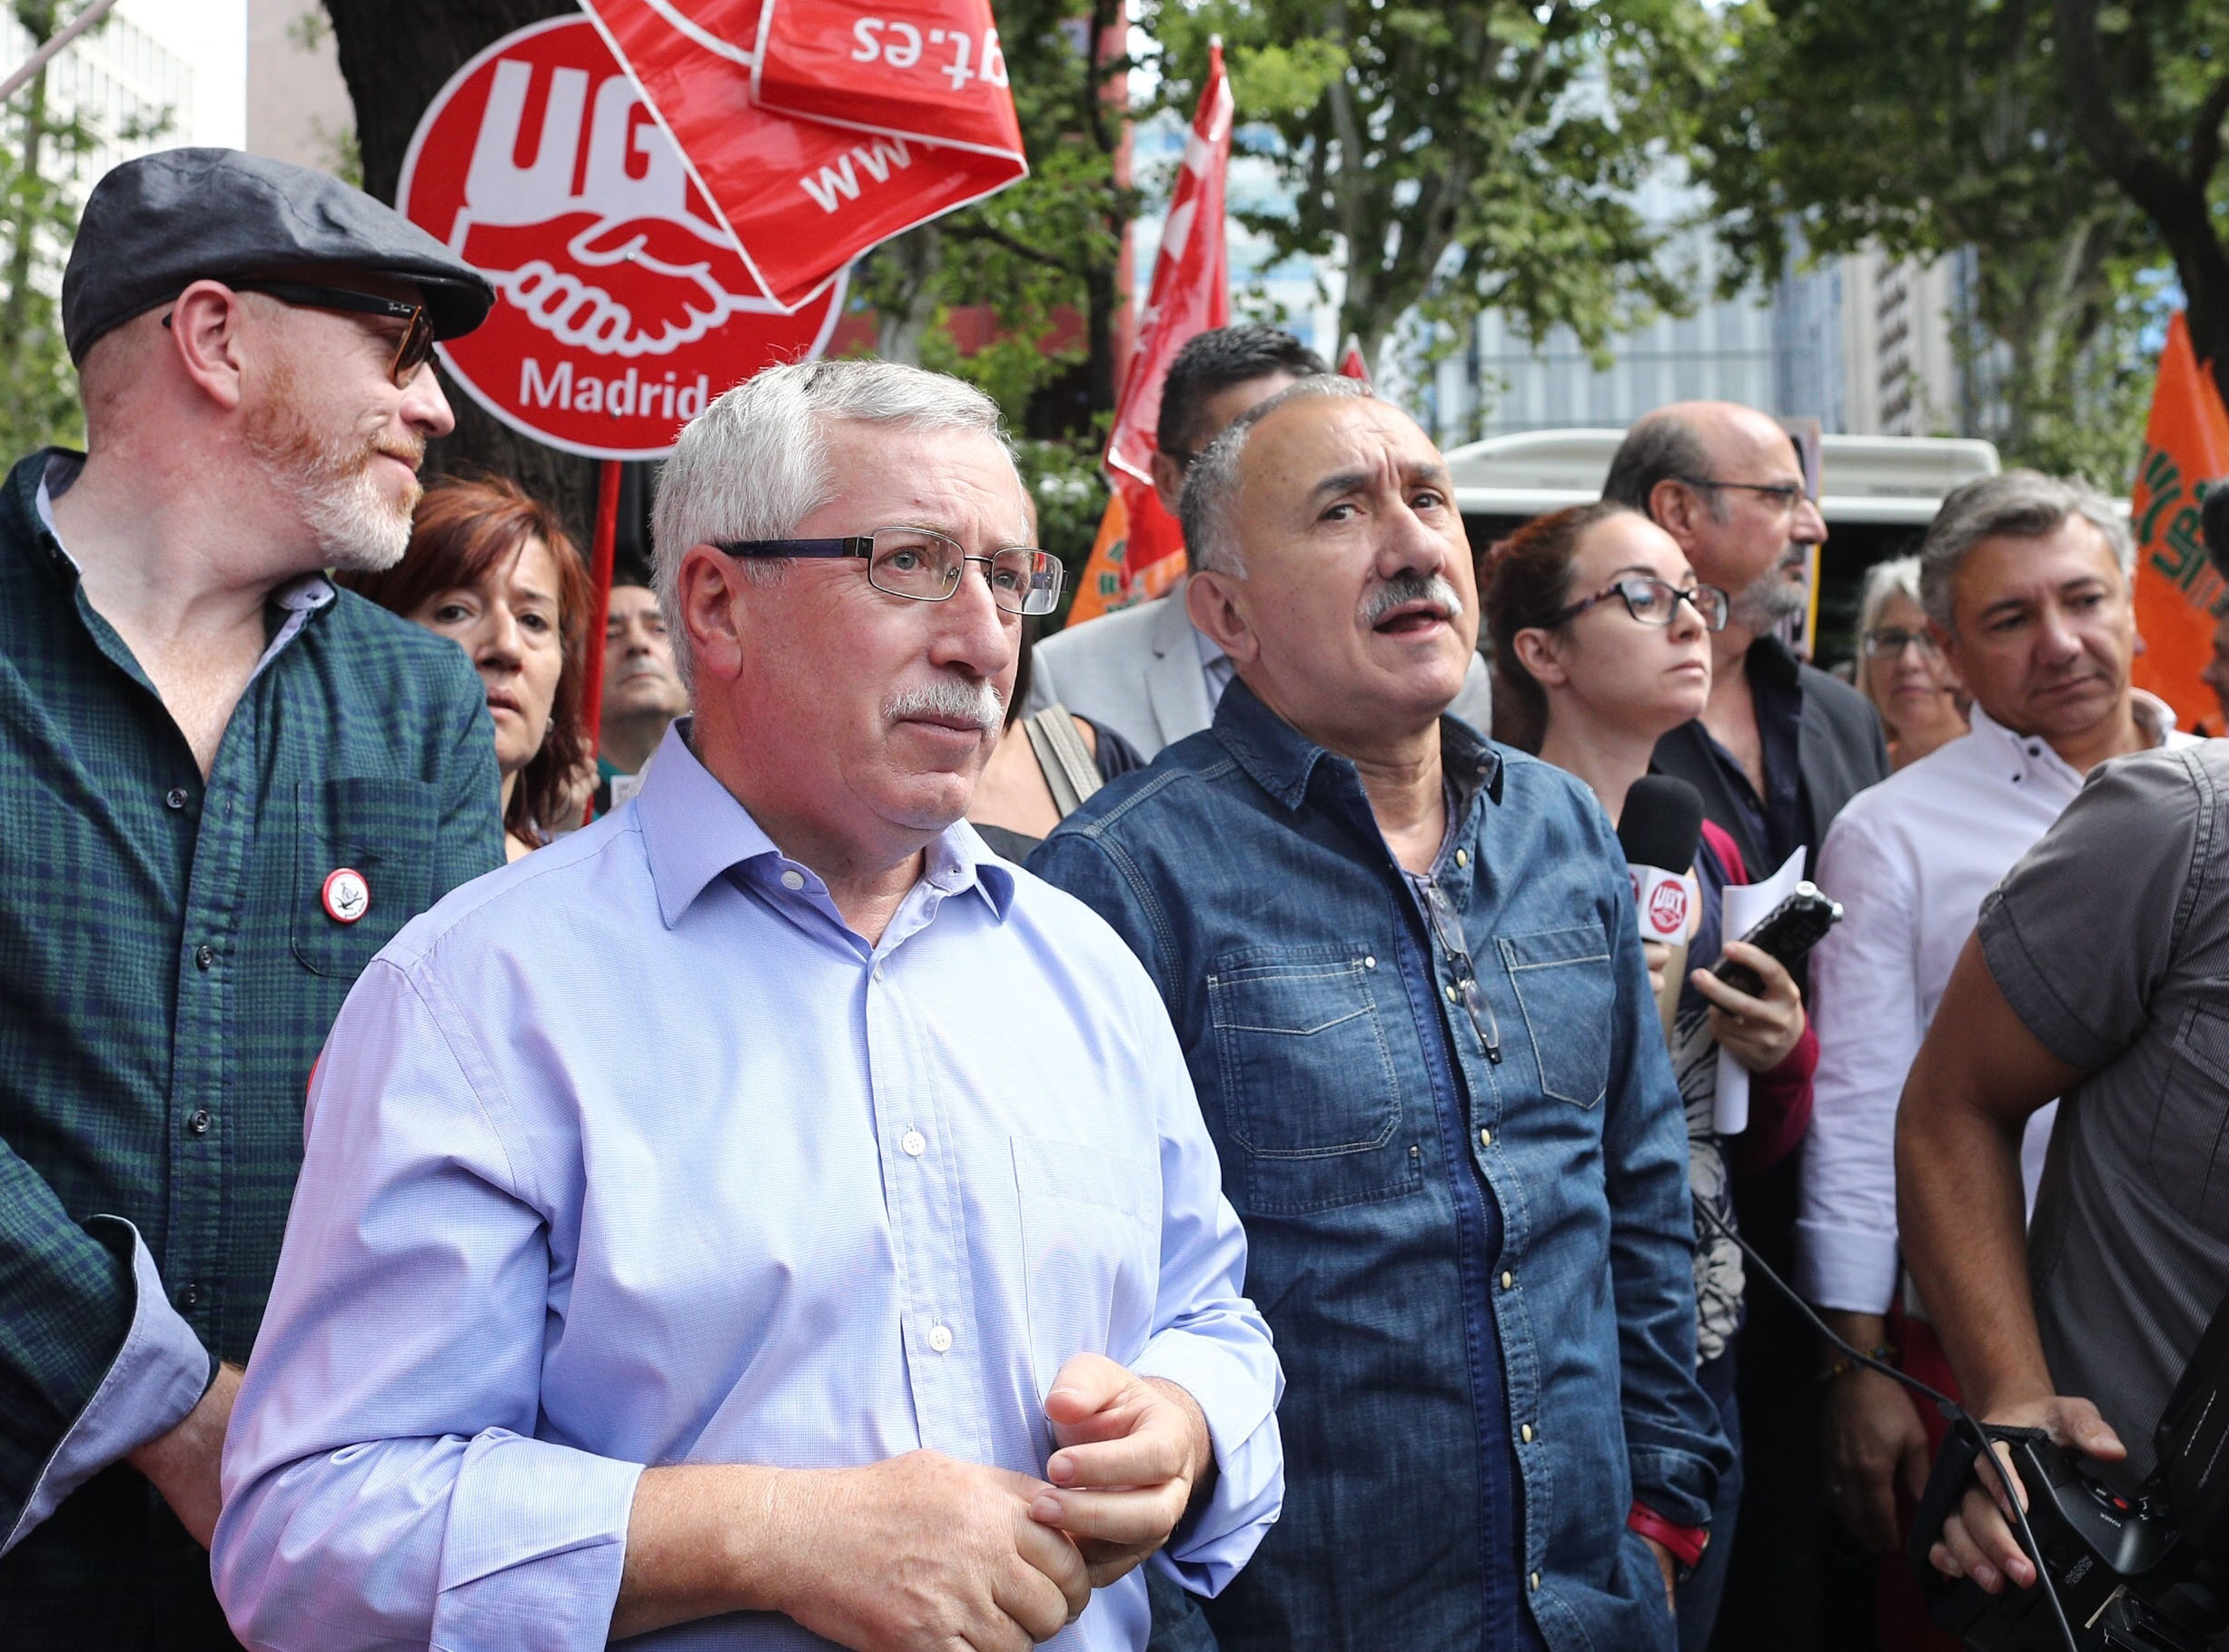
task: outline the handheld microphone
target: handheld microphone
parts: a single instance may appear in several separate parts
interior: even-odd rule
[[[1700,839],[1704,803],[1693,785],[1672,776],[1649,775],[1634,782],[1629,791],[1616,832],[1629,865],[1641,938],[1676,946],[1686,941],[1692,893],[1687,874],[1693,866]]]

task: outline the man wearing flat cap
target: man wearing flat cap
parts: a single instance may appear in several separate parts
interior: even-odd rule
[[[394,213],[326,175],[223,149],[178,149],[132,161],[104,176],[88,199],[63,285],[63,322],[85,405],[86,454],[49,450],[21,460],[0,488],[0,1623],[10,1648],[231,1646],[203,1553],[217,1515],[219,1454],[240,1373],[262,1319],[300,1159],[302,1097],[325,1033],[359,971],[403,923],[457,884],[502,863],[492,738],[480,683],[455,647],[331,586],[326,570],[389,567],[405,549],[425,443],[454,422],[428,362],[433,340],[477,326],[494,296],[483,279]]]

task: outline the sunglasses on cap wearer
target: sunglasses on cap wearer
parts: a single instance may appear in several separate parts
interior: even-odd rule
[[[346,289],[290,281],[251,279],[228,283],[236,291],[251,291],[272,296],[292,306],[370,315],[404,321],[405,325],[389,366],[389,377],[397,389],[407,389],[434,352],[435,334],[432,321],[424,305]],[[167,312],[162,319],[163,327],[169,328],[173,320]]]

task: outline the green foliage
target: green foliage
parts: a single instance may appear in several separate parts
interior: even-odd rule
[[[1274,163],[1293,195],[1290,212],[1243,215],[1248,226],[1269,235],[1275,257],[1338,255],[1346,276],[1340,320],[1375,360],[1398,321],[1411,311],[1451,336],[1465,333],[1479,310],[1496,307],[1535,341],[1560,323],[1598,351],[1611,333],[1689,307],[1690,297],[1629,196],[1667,153],[1684,150],[1697,83],[1712,61],[1719,27],[1701,0],[1208,0],[1197,5],[1163,4],[1154,15],[1170,101],[1187,107],[1205,65],[1208,35],[1223,35],[1243,114],[1274,133]]]
[[[2162,257],[2140,214],[2093,163],[2073,128],[2048,5],[2024,0],[1778,0],[1771,9],[1754,2],[1730,10],[1723,59],[1699,103],[1697,173],[1716,199],[1719,237],[1733,256],[1725,286],[1777,278],[1791,260],[1876,248],[1889,257],[1927,259],[1968,247],[1976,252],[1972,317],[1961,343],[1969,372],[1994,382],[1993,405],[1970,410],[2011,460],[2089,474],[2102,485],[2125,489],[2136,460],[2151,368],[2139,343],[2147,317],[2137,277]]]
[[[0,109],[0,383],[8,387],[0,410],[0,464],[48,444],[83,445],[84,430],[75,375],[64,343],[57,294],[79,211],[74,189],[102,135],[84,118],[62,118],[49,104],[44,70]],[[76,13],[53,0],[11,0],[10,14],[41,45],[49,39]],[[167,112],[151,125],[133,125],[116,135],[129,140],[157,135],[168,124]]]

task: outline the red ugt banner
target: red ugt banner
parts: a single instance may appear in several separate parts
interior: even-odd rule
[[[759,283],[778,304],[798,306],[866,249],[919,223],[983,198],[1027,174],[1021,140],[987,0],[585,0],[588,7],[703,185]]]
[[[503,38],[461,67],[427,108],[406,155],[396,198],[399,210],[488,276],[500,291],[497,305],[480,329],[439,346],[450,372],[490,413],[516,430],[563,450],[606,459],[653,458],[669,450],[679,428],[729,387],[774,362],[820,353],[842,305],[840,280],[791,314],[769,299],[590,21],[576,16],[535,25]]]

